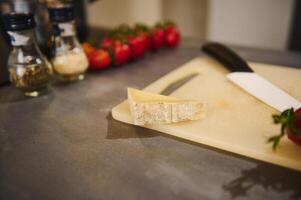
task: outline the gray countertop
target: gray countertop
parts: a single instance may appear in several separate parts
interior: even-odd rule
[[[67,85],[55,84],[51,93],[34,99],[26,99],[10,86],[0,87],[0,199],[46,199],[64,200],[83,199],[87,200],[106,199],[263,199],[301,199],[301,173],[266,163],[243,157],[145,129],[123,124],[112,119],[110,111],[114,106],[126,98],[126,87],[143,88],[165,74],[191,59],[202,54],[199,50],[199,42],[192,40],[185,40],[179,48],[174,50],[164,50],[156,54],[150,54],[140,61],[117,68],[97,73],[89,73],[84,81]],[[296,67],[301,66],[301,54],[236,47],[234,49],[248,60]]]

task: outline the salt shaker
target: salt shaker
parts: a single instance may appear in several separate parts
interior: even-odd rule
[[[24,92],[25,95],[33,97],[38,96],[47,89],[51,80],[52,76],[52,69],[51,65],[44,56],[41,52],[37,44],[36,38],[34,33],[35,23],[34,18],[32,14],[18,13],[10,13],[3,16],[5,28],[9,36],[12,47],[8,60],[8,68],[10,76],[10,80],[14,86]]]
[[[71,81],[82,80],[84,79],[84,75],[88,67],[88,60],[76,36],[76,32],[74,20],[74,11],[72,5],[57,5],[55,6],[49,7],[49,13],[50,19],[53,25],[54,35],[53,41],[52,60],[53,67],[56,74],[60,81]]]

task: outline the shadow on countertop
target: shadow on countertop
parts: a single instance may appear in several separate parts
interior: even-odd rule
[[[26,101],[34,99],[43,98],[43,97],[53,99],[54,97],[52,88],[44,89],[46,90],[41,91],[41,94],[37,97],[29,97],[25,96],[23,92],[17,89],[12,86],[5,86],[7,87],[3,87],[0,97],[0,104],[14,103],[17,102]]]
[[[107,134],[106,138],[109,139],[117,139],[136,138],[146,138],[159,136],[162,135],[152,130],[141,127],[135,126],[120,122],[114,119],[113,118],[111,113],[109,113],[109,114],[107,117],[108,123]]]
[[[281,192],[291,192],[290,199],[301,199],[301,188],[300,190],[301,183],[301,179],[296,179],[296,176],[300,176],[300,172],[295,171],[282,168],[281,167],[272,165],[268,167],[262,163],[258,163],[258,165],[254,168],[241,171],[241,176],[223,185],[224,190],[230,193],[232,199],[239,198],[237,197],[247,196],[249,190],[250,190],[255,186],[259,186],[263,187],[265,191],[271,190],[275,190]]]

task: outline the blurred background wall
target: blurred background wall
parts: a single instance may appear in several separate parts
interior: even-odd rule
[[[292,15],[293,5],[293,0],[231,0],[222,1],[220,0],[210,0],[209,12],[207,24],[207,33],[208,39],[226,42],[233,44],[263,48],[276,49],[285,49],[288,44],[288,40],[290,29],[290,23]]]
[[[218,41],[236,45],[281,50],[287,49],[289,36],[294,0],[226,0],[223,1],[219,0],[100,0],[88,6],[88,21],[91,26],[98,27],[110,28],[122,23],[132,24],[136,22],[141,22],[152,25],[158,21],[168,19],[176,21],[184,37],[188,37]]]
[[[89,24],[92,26],[108,27],[109,28],[116,26],[122,23],[127,23],[132,24],[136,22],[143,22],[151,25],[157,21],[162,20],[162,4],[161,0],[100,0],[88,6],[88,16]]]

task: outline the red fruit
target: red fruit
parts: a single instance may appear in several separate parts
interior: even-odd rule
[[[301,145],[301,107],[294,112],[294,116],[293,118],[291,127],[289,127],[286,129],[286,133],[289,139],[295,143],[295,144],[300,145]],[[295,131],[294,132],[294,133],[291,132]]]
[[[114,64],[117,65],[121,65],[126,63],[130,58],[131,54],[131,50],[129,46],[130,45],[119,43],[121,42],[118,42],[114,44],[113,50]]]
[[[298,145],[301,145],[301,136],[299,135],[295,135],[291,133],[289,129],[287,129],[286,133],[288,138],[293,142]]]
[[[149,50],[151,45],[151,41],[150,37],[148,33],[140,33],[139,36],[143,38],[144,42],[144,50],[145,52]]]
[[[165,28],[165,33],[167,34],[175,32],[178,32],[177,28],[173,25],[167,25]]]
[[[141,36],[137,36],[135,37],[131,35],[127,36],[128,41],[131,51],[131,58],[134,60],[136,60],[143,56],[145,52],[145,38]]]
[[[143,24],[136,24],[134,28],[134,32],[139,38],[139,36],[143,38],[144,42],[144,48],[145,48],[144,50],[145,52],[149,50],[151,46],[151,42],[150,31],[149,27]]]
[[[176,47],[179,43],[181,36],[180,38],[180,34],[176,27],[172,26],[167,26],[164,31],[165,37],[164,41],[166,46],[171,47]]]
[[[106,49],[107,49],[113,45],[114,44],[114,40],[111,38],[106,37],[102,39],[100,43],[100,47]]]
[[[293,142],[298,145],[301,145],[301,108],[300,108],[295,111],[291,108],[282,112],[280,115],[275,115],[273,116],[274,120],[274,123],[279,124],[281,124],[282,128],[281,129],[281,133],[278,135],[272,137],[267,141],[273,143],[274,150],[277,146],[281,138],[286,134],[289,139]]]
[[[157,50],[162,47],[162,46],[164,43],[164,30],[161,28],[154,28],[151,37],[151,46],[153,50]]]
[[[91,57],[89,56],[95,51],[97,50],[88,43],[84,43],[83,42],[82,47],[87,56],[87,57]]]
[[[109,67],[111,63],[111,59],[108,51],[103,49],[99,49],[92,53],[90,57],[89,56],[90,65],[90,69],[95,70],[104,69]]]

